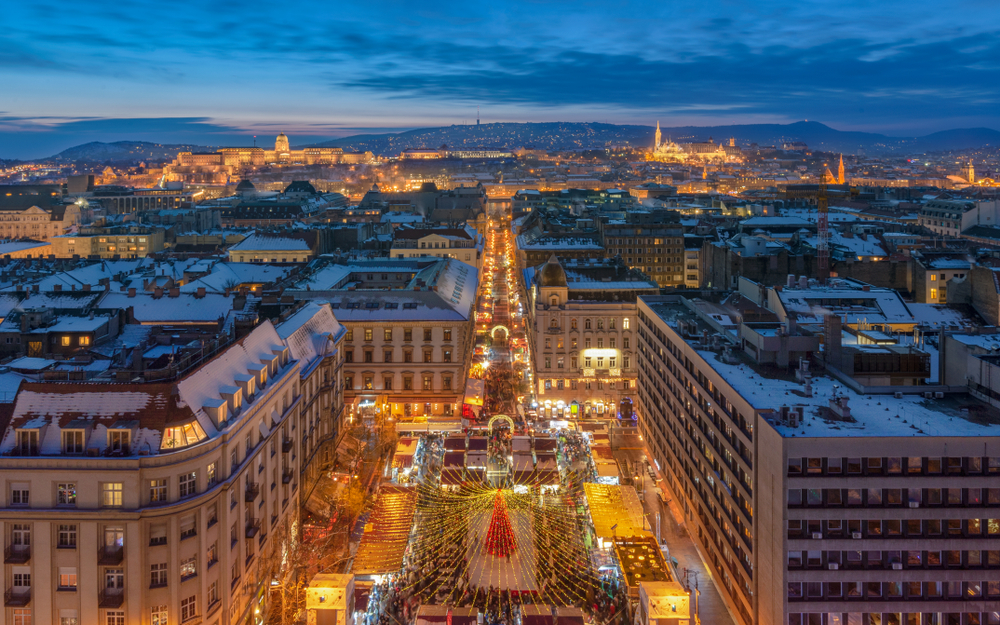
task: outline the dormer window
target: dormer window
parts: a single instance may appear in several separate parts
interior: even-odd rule
[[[37,455],[39,452],[39,430],[17,430],[16,450],[19,455]]]
[[[187,424],[165,428],[161,444],[161,450],[177,449],[192,445],[204,440],[207,436],[197,421],[192,421]]]
[[[82,454],[84,451],[84,430],[62,430],[62,449],[64,454]]]
[[[110,454],[125,455],[129,455],[130,439],[130,430],[122,430],[108,429],[108,439],[107,452]]]

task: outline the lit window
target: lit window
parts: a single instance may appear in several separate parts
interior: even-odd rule
[[[61,339],[61,345],[64,346],[70,346],[71,344],[71,337],[69,336],[62,336]]]
[[[89,346],[91,343],[91,338],[88,336],[80,336],[78,341],[80,346]]]
[[[933,288],[932,287],[930,298],[935,301],[938,297],[938,290]]]
[[[167,501],[167,479],[155,479],[150,481],[150,503],[161,503]]]
[[[123,483],[102,483],[102,506],[107,507],[120,507],[124,504],[122,502],[123,492]]]

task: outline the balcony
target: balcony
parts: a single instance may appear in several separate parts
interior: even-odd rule
[[[40,455],[40,450],[38,445],[18,445],[6,452],[5,455],[14,456],[36,456]]]
[[[283,438],[282,443],[282,452],[287,453],[291,451],[294,446],[294,441],[290,438]]]
[[[30,587],[12,587],[5,591],[5,598],[4,605],[7,607],[23,607],[29,605],[31,598],[31,594]]]
[[[126,457],[130,456],[130,449],[129,445],[119,445],[114,447],[108,447],[104,450],[103,455],[107,457]]]
[[[245,502],[254,502],[259,495],[260,491],[260,484],[256,482],[248,482],[245,491]]]
[[[99,608],[112,608],[112,609],[121,607],[124,601],[124,588],[105,588],[100,591],[99,598]]]
[[[122,563],[123,559],[124,548],[121,546],[106,546],[99,549],[98,556],[98,561],[99,565],[118,565]]]
[[[291,482],[294,474],[292,469],[284,469],[282,473],[282,483],[287,484]]]
[[[4,564],[23,564],[30,561],[31,553],[30,545],[10,545],[5,548],[4,555]]]
[[[261,519],[248,519],[246,526],[246,533],[245,531],[246,538],[250,539],[257,535],[260,531],[261,527]]]

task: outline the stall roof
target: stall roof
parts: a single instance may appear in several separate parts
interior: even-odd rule
[[[430,625],[440,623],[448,623],[451,625],[474,625],[478,622],[479,612],[477,608],[450,607],[443,605],[434,605],[424,604],[419,606],[416,615],[415,625]]]
[[[524,436],[515,436],[512,440],[512,449],[515,453],[520,452],[531,451],[531,441],[530,437]]]
[[[469,438],[468,443],[468,450],[473,451],[486,451],[488,448],[488,441],[486,437],[473,436]]]
[[[487,467],[488,454],[484,451],[471,451],[466,454],[465,467]]]
[[[464,480],[464,474],[463,470],[457,469],[442,469],[440,480],[442,485],[460,485]]]
[[[591,448],[591,453],[595,460],[614,460],[614,456],[612,451],[610,447],[606,446],[595,446]]]
[[[559,473],[555,470],[540,470],[536,472],[534,477],[536,482],[541,485],[556,485],[560,484]]]
[[[534,442],[534,447],[536,451],[543,451],[556,450],[558,446],[558,441],[553,438],[536,438]]]
[[[450,451],[445,453],[442,466],[445,467],[464,467],[465,463],[465,451]]]
[[[464,436],[449,436],[443,440],[444,449],[450,451],[457,451],[459,450],[464,451],[466,448],[466,440]]]
[[[609,539],[615,536],[624,536],[645,534],[643,510],[639,499],[634,488],[630,486],[585,483],[584,487],[592,521],[598,537]]]
[[[556,457],[555,452],[536,452],[535,456],[536,460],[536,469],[541,470],[553,470],[557,468]]]
[[[404,554],[412,526],[417,497],[415,490],[403,487],[391,486],[383,486],[380,490],[354,559],[352,572],[356,575],[378,575],[396,572],[402,567]]]
[[[531,472],[534,468],[534,459],[531,453],[519,453],[515,452],[513,455],[512,468],[516,471],[524,471]]]
[[[619,472],[617,463],[611,462],[597,461],[595,464],[596,472],[599,477],[619,477]]]

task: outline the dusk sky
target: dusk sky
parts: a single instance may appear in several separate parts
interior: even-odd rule
[[[959,2],[826,0],[822,2],[638,1],[597,2],[440,0],[428,3],[371,0],[367,2],[32,2],[6,2],[0,23],[0,158],[42,157],[86,141],[149,140],[167,143],[248,144],[255,133],[268,139],[282,129],[298,144],[352,134],[472,122],[480,105],[483,121],[600,121],[675,126],[816,120],[839,129],[866,130],[901,136],[965,127],[1000,127],[1000,1],[985,0]]]

